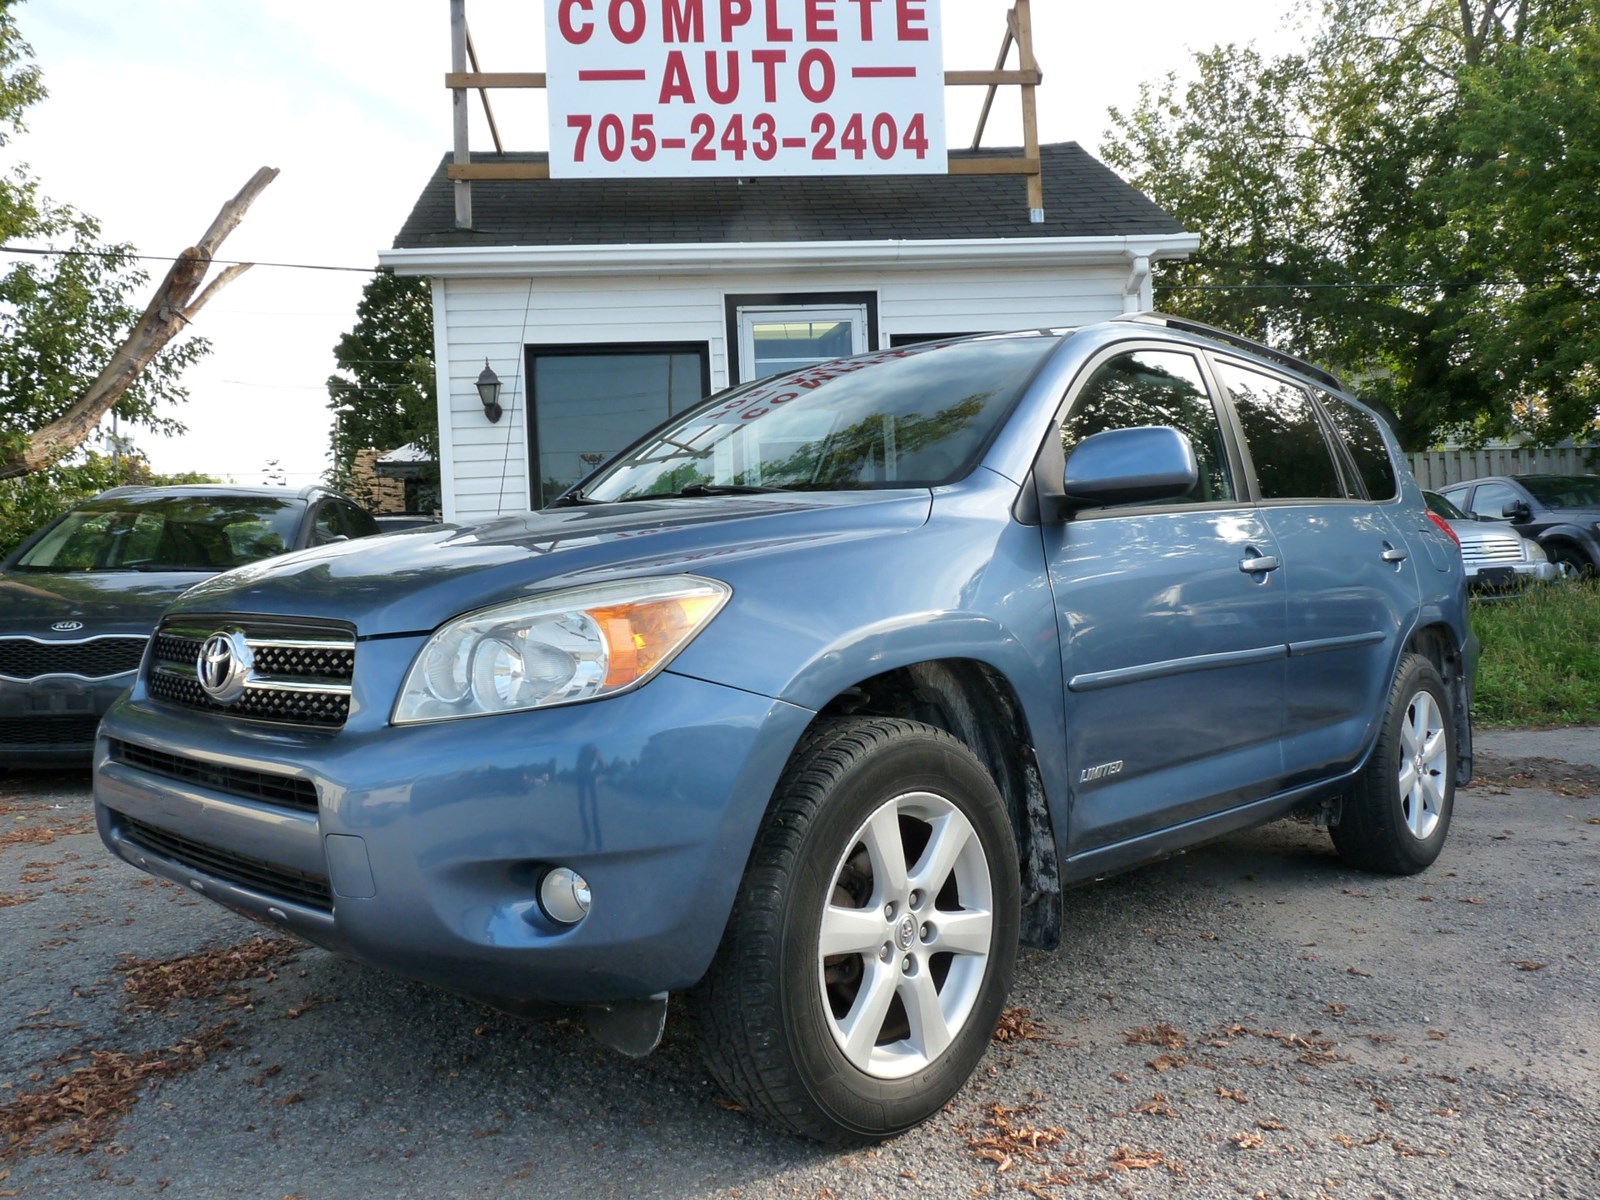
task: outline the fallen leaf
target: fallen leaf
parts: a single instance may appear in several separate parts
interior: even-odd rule
[[[1135,1151],[1125,1145],[1118,1148],[1109,1158],[1108,1164],[1113,1170],[1120,1171],[1148,1170],[1158,1167],[1166,1167],[1174,1173],[1181,1173],[1181,1167],[1169,1162],[1160,1150],[1147,1150]]]
[[[1153,1045],[1168,1049],[1181,1049],[1187,1046],[1188,1040],[1186,1036],[1171,1025],[1163,1023],[1152,1026],[1141,1027],[1133,1030],[1124,1031],[1123,1035],[1125,1043],[1131,1045]]]
[[[1528,972],[1537,971],[1545,968],[1546,963],[1528,960],[1512,960],[1514,965],[1521,971]]]
[[[1014,1007],[1003,1012],[991,1039],[998,1043],[1005,1043],[1035,1040],[1053,1042],[1055,1031],[1033,1017],[1030,1010],[1024,1007]]]
[[[1176,1119],[1179,1114],[1171,1107],[1165,1094],[1157,1092],[1148,1100],[1132,1108],[1130,1112],[1135,1114],[1157,1116]]]

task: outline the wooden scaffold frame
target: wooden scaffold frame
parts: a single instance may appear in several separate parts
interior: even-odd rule
[[[1043,77],[1034,54],[1030,0],[1014,0],[994,69],[944,71],[945,87],[983,86],[987,92],[969,150],[978,151],[999,87],[1016,86],[1020,91],[1024,145],[1021,157],[948,157],[947,172],[952,175],[1016,175],[1026,177],[1030,221],[1040,223],[1045,218],[1037,120],[1037,89]],[[472,229],[471,183],[480,180],[544,180],[550,176],[548,163],[472,162],[469,132],[470,92],[478,92],[497,154],[505,153],[488,94],[492,90],[545,89],[548,76],[543,72],[484,72],[481,68],[466,17],[466,0],[450,0],[452,69],[444,78],[453,98],[453,161],[447,166],[447,177],[455,183],[456,224],[459,228]],[[1014,46],[1019,56],[1016,69],[1006,67]]]

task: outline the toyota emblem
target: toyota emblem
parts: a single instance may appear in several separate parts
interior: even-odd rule
[[[215,632],[203,644],[197,657],[196,666],[198,681],[208,696],[222,704],[231,704],[243,694],[252,675],[253,655],[241,630]]]

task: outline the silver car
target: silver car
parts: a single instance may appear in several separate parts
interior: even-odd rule
[[[1535,581],[1548,582],[1562,578],[1563,574],[1538,543],[1522,536],[1504,523],[1480,521],[1466,514],[1446,497],[1434,492],[1424,492],[1430,511],[1447,524],[1459,543],[1470,589],[1479,593],[1507,593]]]

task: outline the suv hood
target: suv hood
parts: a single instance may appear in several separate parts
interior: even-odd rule
[[[530,512],[469,528],[436,527],[337,544],[253,564],[216,577],[187,593],[173,611],[255,614],[340,620],[352,623],[361,637],[429,632],[455,616],[520,597],[569,586],[635,576],[696,573],[724,579],[741,559],[781,552],[790,547],[903,532],[924,525],[931,511],[932,492],[921,489],[886,492],[800,493],[646,501]]]
[[[212,572],[32,572],[15,570],[0,576],[0,633],[78,639],[102,634],[133,632],[148,634],[170,602]],[[50,633],[53,623],[70,620],[83,622],[83,629],[69,634]]]

